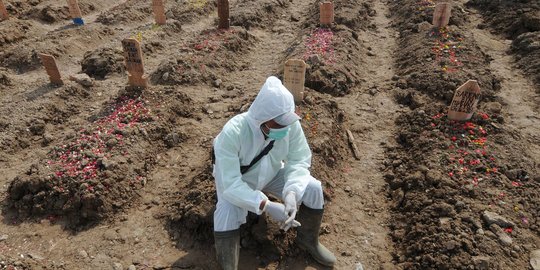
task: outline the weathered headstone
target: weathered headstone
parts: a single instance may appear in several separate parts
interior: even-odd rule
[[[432,24],[435,25],[433,26],[438,28],[446,26],[450,23],[449,22],[451,14],[451,3],[449,3],[443,2],[445,3],[441,3],[437,4],[434,10]]]
[[[0,0],[0,18],[1,20],[5,20],[9,19],[9,16],[6,8],[3,2],[3,0]]]
[[[306,70],[307,64],[302,60],[295,59],[291,59],[286,61],[284,71],[284,86],[293,94],[295,102],[299,103],[303,100],[303,96],[305,81]]]
[[[164,4],[164,0],[152,0],[152,6],[155,18],[156,24],[161,25],[165,25],[166,23],[166,18]]]
[[[470,80],[457,89],[454,96],[451,104],[449,108],[448,117],[452,120],[463,121],[471,119],[472,116],[476,108],[480,95],[480,88],[476,80]]]
[[[78,3],[78,0],[68,0],[67,2],[68,4],[70,15],[72,19],[74,24],[79,25],[84,25],[84,22],[82,18],[82,14]]]
[[[39,53],[41,54],[38,54],[41,59],[43,66],[44,66],[52,84],[63,85],[63,82],[61,78],[61,75],[57,66],[55,59],[52,55],[45,54]]]
[[[227,29],[230,27],[229,10],[229,1],[227,0],[219,0],[217,1],[218,7],[218,13],[219,21],[218,28],[221,29]]]
[[[322,2],[324,3],[320,3],[320,24],[323,25],[331,25],[334,21],[334,4],[331,2]]]
[[[144,66],[142,52],[141,47],[139,42],[135,39],[129,38],[131,39],[124,39],[122,42],[124,53],[126,68],[128,72],[129,84],[131,86],[147,88],[148,84],[147,76],[144,75]]]

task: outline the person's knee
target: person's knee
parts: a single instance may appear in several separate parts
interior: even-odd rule
[[[321,182],[313,178],[312,179],[308,184],[306,188],[306,190],[302,198],[302,203],[308,207],[315,209],[322,209],[324,205],[324,198],[323,193],[322,186]]]
[[[221,231],[226,231],[235,230],[239,228],[243,224],[246,222],[247,211],[241,208],[226,202],[221,201],[216,205],[216,209],[214,213],[214,231],[220,232]]]

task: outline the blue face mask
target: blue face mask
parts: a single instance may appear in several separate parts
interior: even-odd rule
[[[269,130],[269,133],[267,134],[263,132],[268,138],[275,140],[280,140],[287,136],[290,129],[290,127],[286,127],[279,129],[272,129],[265,125]]]

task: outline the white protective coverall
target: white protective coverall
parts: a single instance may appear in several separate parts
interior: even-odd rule
[[[265,138],[260,127],[265,122],[271,120],[284,113],[294,111],[295,107],[292,94],[284,87],[279,79],[275,77],[269,77],[247,112],[238,115],[229,120],[214,141],[214,149],[216,158],[213,173],[216,183],[218,201],[214,215],[214,230],[218,232],[235,230],[246,222],[247,210],[260,215],[262,212],[259,208],[262,201],[269,199],[262,191],[268,192],[279,198],[283,198],[290,191],[295,191],[297,204],[303,203],[308,207],[314,209],[322,209],[324,203],[321,182],[312,177],[308,169],[311,165],[311,153],[299,120],[293,123],[287,136],[280,140],[275,141],[273,149],[248,171],[243,176],[240,172],[240,166],[248,165],[264,148],[271,140]]]

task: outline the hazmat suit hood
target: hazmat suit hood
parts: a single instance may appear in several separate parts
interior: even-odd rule
[[[260,131],[261,124],[287,112],[295,112],[295,106],[293,96],[277,77],[271,76],[265,82],[256,98],[250,107],[246,115],[250,126],[254,134],[258,134],[259,139],[263,137],[262,133]]]

